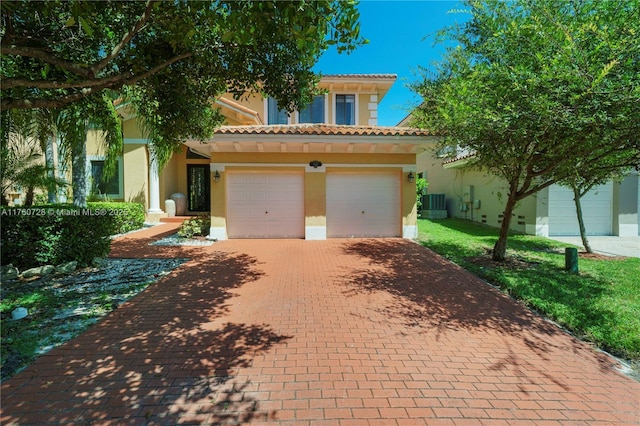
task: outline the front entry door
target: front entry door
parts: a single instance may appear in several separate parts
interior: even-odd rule
[[[210,167],[207,163],[206,165],[187,165],[188,193],[188,210],[195,212],[210,212],[210,182],[211,176]]]

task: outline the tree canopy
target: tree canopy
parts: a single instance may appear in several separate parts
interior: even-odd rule
[[[640,9],[640,1],[606,2],[591,0],[558,2],[553,0],[516,0],[509,2],[494,0],[469,0],[465,3],[472,18],[465,24],[444,30],[440,37],[457,43],[442,62],[414,88],[425,100],[415,113],[415,123],[443,136],[442,146],[474,153],[472,166],[500,176],[507,182],[508,192],[500,236],[492,252],[495,260],[504,260],[511,217],[517,202],[553,184],[567,179],[584,169],[603,165],[613,158],[622,159],[628,164],[640,164]]]
[[[291,111],[307,104],[315,93],[319,76],[311,70],[322,53],[331,45],[341,52],[349,52],[367,41],[360,37],[357,2],[325,0],[270,1],[114,1],[54,0],[45,2],[23,1],[5,1],[1,3],[2,97],[1,109],[64,108],[108,90],[117,90],[134,110],[150,142],[150,148],[160,169],[185,138],[208,139],[222,120],[211,101],[227,91],[239,98],[249,92],[257,92],[273,96],[281,107]]]
[[[57,0],[45,2],[25,1],[3,1],[1,5],[2,19],[1,39],[2,57],[2,109],[25,108],[59,108],[103,90],[135,85],[153,77],[151,84],[181,85],[186,82],[199,88],[186,93],[201,98],[229,90],[238,94],[250,89],[260,89],[277,98],[281,106],[291,109],[307,100],[303,89],[311,88],[317,77],[310,69],[321,54],[329,45],[336,45],[339,51],[349,51],[363,41],[359,35],[358,13],[354,2],[334,1],[298,1],[276,2],[250,1],[112,1]]]

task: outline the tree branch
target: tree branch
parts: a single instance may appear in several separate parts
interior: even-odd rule
[[[3,80],[2,85],[3,90],[19,87],[25,87],[41,89],[65,89],[97,87],[109,87],[113,84],[130,77],[124,74],[115,75],[98,79],[89,79],[72,82],[63,82],[56,80],[34,80],[15,78],[8,78]]]
[[[59,109],[71,103],[93,94],[103,89],[101,88],[91,88],[53,99],[3,99],[0,103],[0,110],[20,109],[41,108],[46,108]]]
[[[147,0],[145,9],[143,13],[132,28],[126,33],[118,44],[112,49],[111,53],[90,68],[94,75],[107,66],[132,39],[140,30],[149,18],[150,18],[153,6],[156,2],[152,0]]]
[[[545,182],[530,188],[529,190],[518,195],[518,201],[528,197],[535,194],[541,190],[550,186],[559,181],[555,179],[550,179]]]
[[[90,86],[84,86],[80,91],[69,94],[56,99],[18,99],[4,98],[0,104],[0,111],[12,109],[47,108],[61,108],[71,103],[98,92],[104,89],[118,89],[125,85],[132,85],[152,75],[176,62],[194,55],[189,52],[174,57],[158,65],[139,75],[131,75],[127,76],[122,74],[102,80],[109,80],[109,84],[105,84]]]
[[[20,46],[10,46],[2,45],[2,55],[10,55],[28,57],[38,59],[71,72],[74,74],[87,78],[91,78],[91,71],[86,68],[78,67],[73,63],[60,58],[43,49]]]
[[[169,59],[162,63],[141,74],[132,76],[123,82],[124,85],[130,85],[134,84],[143,79],[147,78],[152,75],[174,63],[187,58],[193,56],[193,52],[187,52]]]

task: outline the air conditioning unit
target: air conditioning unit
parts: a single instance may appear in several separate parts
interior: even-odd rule
[[[446,198],[446,194],[427,194],[422,197],[422,205],[423,209],[421,212],[421,216],[430,219],[442,219],[447,218]]]
[[[424,199],[423,208],[427,210],[446,210],[446,194],[427,194]]]

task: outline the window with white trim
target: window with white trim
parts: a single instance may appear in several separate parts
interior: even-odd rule
[[[104,174],[105,160],[95,160],[91,159],[91,193],[97,195],[104,195],[120,197],[122,184],[121,179],[122,172],[120,159],[118,159],[113,176],[105,178]]]
[[[280,109],[275,99],[269,96],[267,103],[267,121],[269,125],[280,124],[288,124],[288,114],[286,110]]]
[[[336,124],[343,125],[355,125],[355,95],[339,94],[336,97],[335,113],[336,117]]]
[[[312,101],[306,108],[299,112],[299,123],[325,123],[325,96],[323,95],[314,96]]]

